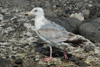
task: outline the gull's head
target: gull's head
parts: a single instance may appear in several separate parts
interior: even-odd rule
[[[25,15],[29,15],[40,16],[44,16],[44,10],[42,8],[38,7],[35,7],[37,8],[33,8],[30,12],[25,13]]]

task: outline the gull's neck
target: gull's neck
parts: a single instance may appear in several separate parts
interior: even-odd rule
[[[36,22],[37,20],[41,20],[41,19],[45,18],[44,15],[39,15],[35,17]]]
[[[40,16],[36,16],[35,19],[35,26],[36,30],[40,29],[42,25],[44,25],[46,23],[46,19],[45,19],[44,15],[38,15]]]

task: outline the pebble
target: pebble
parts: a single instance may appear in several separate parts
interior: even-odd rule
[[[22,59],[18,59],[14,62],[17,64],[22,64]]]
[[[93,4],[93,1],[89,1],[90,4]]]
[[[16,59],[16,57],[15,56],[11,56],[12,59]]]
[[[92,4],[88,4],[89,8],[90,7],[94,6]]]
[[[71,56],[69,59],[69,60],[74,61],[76,62],[80,60],[80,59],[74,56]]]
[[[90,11],[86,9],[82,11],[83,14],[86,19],[88,19],[90,14]]]
[[[35,61],[39,61],[40,59],[39,58],[35,58]]]
[[[77,62],[79,63],[75,63],[79,66],[84,67],[91,66],[86,63],[82,62]]]
[[[3,16],[4,15],[0,14],[0,21],[3,20]]]
[[[45,3],[45,7],[50,8],[51,5],[49,1],[46,1]]]
[[[8,8],[4,9],[1,9],[1,13],[5,13],[3,14],[7,13]]]
[[[9,56],[6,56],[7,59],[9,59]]]
[[[84,19],[84,17],[82,13],[74,13],[76,14],[72,14],[69,16],[77,19],[81,21],[85,20]]]

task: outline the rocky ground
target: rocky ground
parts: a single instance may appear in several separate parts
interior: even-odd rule
[[[0,67],[100,67],[100,33],[99,35],[100,29],[100,17],[100,1],[98,0],[47,0],[24,0],[0,0]],[[39,6],[44,8],[46,14],[47,18],[63,26],[69,31],[82,35],[92,41],[91,43],[86,43],[82,44],[82,46],[74,48],[67,48],[66,51],[68,54],[69,59],[68,60],[64,60],[63,51],[63,47],[58,47],[60,48],[54,47],[53,48],[53,57],[52,61],[46,62],[43,61],[43,58],[49,56],[49,47],[45,45],[45,44],[38,40],[38,38],[35,33],[34,30],[34,22],[33,17],[28,17],[24,15],[26,13],[24,12],[30,11],[33,7],[37,7],[35,6]],[[84,21],[80,21],[77,19],[73,18],[69,18],[72,13],[80,13],[80,12],[85,15],[84,16],[85,20]],[[93,45],[92,43],[93,41]],[[60,22],[62,23],[59,23]],[[89,28],[86,28],[87,27]]]

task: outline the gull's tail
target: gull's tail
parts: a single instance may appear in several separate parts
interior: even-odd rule
[[[77,39],[67,40],[63,42],[66,43],[72,43],[72,46],[75,47],[79,46],[85,42],[87,42],[87,40],[85,39],[79,38],[75,38]]]

